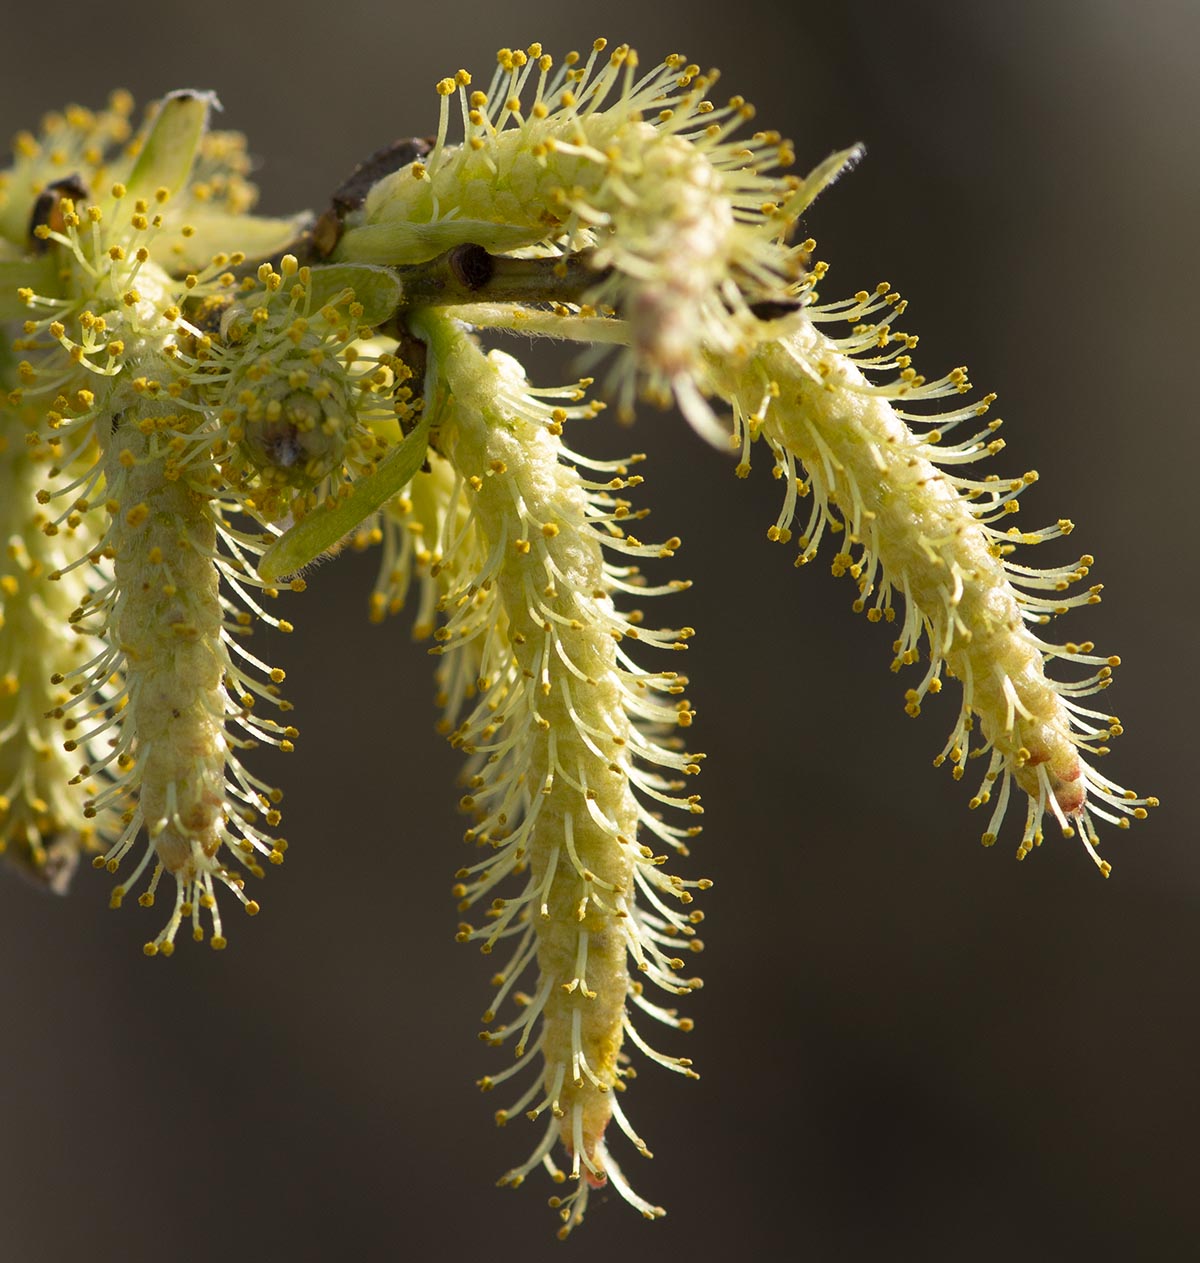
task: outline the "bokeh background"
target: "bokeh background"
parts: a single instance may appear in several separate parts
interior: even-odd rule
[[[1070,515],[1079,528],[1061,556],[1094,551],[1107,600],[1061,627],[1126,659],[1107,698],[1127,726],[1106,770],[1165,802],[1149,823],[1109,838],[1114,877],[1104,883],[1078,845],[1053,837],[1025,864],[1013,863],[1015,818],[996,849],[982,850],[967,788],[929,766],[954,716],[950,698],[907,720],[885,633],[850,615],[851,588],[764,540],[777,503],[765,459],[746,486],[671,415],[645,412],[630,435],[601,426],[575,443],[651,452],[646,493],[660,534],[685,538],[675,571],[698,581],[661,616],[700,628],[690,659],[707,814],[691,872],[710,876],[704,990],[691,1003],[698,1085],[646,1067],[625,1102],[657,1158],[625,1161],[640,1189],[670,1213],[646,1225],[612,1193],[595,1198],[585,1228],[560,1247],[540,1175],[515,1193],[492,1184],[534,1141],[522,1119],[497,1132],[472,1080],[501,1063],[475,1039],[491,969],[453,939],[452,873],[462,861],[454,753],[434,734],[430,662],[401,619],[381,629],[363,618],[374,560],[358,556],[321,569],[293,613],[298,635],[262,649],[287,668],[303,739],[292,761],[265,765],[287,792],[288,864],[270,872],[257,921],[233,920],[226,954],[184,945],[171,961],[142,958],[158,912],[106,910],[107,881],[88,870],[61,901],[6,878],[0,887],[0,1257],[13,1262],[199,1260],[646,1258],[1165,1260],[1196,1258],[1199,1033],[1194,1007],[1200,871],[1196,847],[1196,341],[1200,7],[1191,0],[908,0],[903,4],[752,0],[578,5],[316,3],[149,6],[4,5],[0,118],[11,133],[68,99],[96,105],[118,83],[145,99],[177,86],[213,87],[259,157],[266,210],[319,206],[355,161],[394,137],[429,132],[436,120],[435,80],[461,65],[485,73],[497,46],[542,41],[557,54],[602,34],[636,43],[647,61],[674,49],[725,70],[722,88],[754,99],[762,122],[795,137],[801,168],[858,139],[869,158],[813,207],[805,224],[833,265],[827,298],[888,278],[908,295],[926,373],[967,362],[981,388],[998,390],[1010,448],[994,468],[1042,472],[1022,515],[1030,524]]]

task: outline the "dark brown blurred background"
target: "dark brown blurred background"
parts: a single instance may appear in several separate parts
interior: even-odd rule
[[[701,629],[690,658],[707,814],[692,871],[710,876],[704,991],[693,1002],[698,1085],[645,1067],[626,1104],[658,1157],[625,1165],[669,1216],[646,1225],[612,1194],[597,1197],[582,1232],[559,1247],[540,1175],[515,1194],[492,1184],[534,1141],[523,1119],[497,1133],[472,1080],[503,1063],[474,1039],[491,969],[453,939],[452,872],[463,862],[453,754],[434,733],[429,660],[400,620],[380,630],[362,616],[374,560],[356,557],[322,569],[292,611],[298,635],[262,648],[287,667],[303,737],[297,756],[259,764],[287,789],[288,864],[268,875],[257,922],[234,919],[224,955],[185,944],[170,962],[140,955],[159,913],[106,911],[107,881],[87,870],[62,902],[5,879],[0,889],[6,967],[0,974],[0,1259],[36,1263],[71,1260],[578,1259],[744,1258],[994,1260],[1196,1258],[1199,1029],[1193,1007],[1200,895],[1194,804],[1196,476],[1194,310],[1200,175],[1197,134],[1200,10],[1193,0],[735,4],[481,5],[334,4],[150,6],[113,1],[80,22],[37,4],[4,5],[0,117],[9,133],[69,99],[95,105],[115,83],[145,99],[175,86],[213,87],[259,157],[266,210],[319,206],[355,161],[386,141],[435,126],[434,81],[461,65],[486,73],[496,46],[541,40],[558,55],[600,33],[634,42],[648,62],[673,49],[726,70],[721,90],[749,95],[763,122],[795,137],[801,167],[856,139],[868,143],[867,161],[817,203],[805,224],[834,268],[822,291],[831,299],[886,277],[906,293],[927,374],[966,361],[981,388],[998,390],[1010,449],[993,468],[1042,472],[1021,516],[1032,525],[1070,515],[1079,528],[1061,557],[1094,551],[1107,601],[1062,623],[1061,634],[1125,656],[1110,703],[1127,724],[1107,772],[1165,801],[1149,822],[1108,840],[1115,875],[1104,883],[1078,845],[1054,837],[1024,865],[1013,862],[1015,817],[996,849],[983,851],[967,788],[929,765],[953,719],[951,700],[907,720],[885,633],[850,615],[851,587],[764,540],[777,500],[764,458],[747,486],[670,415],[642,414],[632,435],[575,431],[574,443],[650,450],[646,495],[659,533],[685,538],[675,569],[698,583],[659,613]]]

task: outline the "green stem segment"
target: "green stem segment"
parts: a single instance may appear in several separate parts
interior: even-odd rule
[[[555,303],[581,303],[603,278],[604,273],[593,265],[593,252],[585,251],[558,257],[524,259],[493,255],[480,245],[465,242],[426,262],[394,269],[403,287],[404,303],[408,307],[462,305],[481,302],[542,304]]]

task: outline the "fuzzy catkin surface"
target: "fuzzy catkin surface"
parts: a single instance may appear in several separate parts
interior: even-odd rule
[[[131,724],[137,737],[137,779],[142,813],[162,864],[171,873],[186,880],[196,875],[196,848],[210,860],[220,847],[224,822],[226,749],[222,720],[225,707],[217,570],[212,560],[216,528],[207,498],[182,480],[165,481],[162,459],[146,456],[142,436],[118,431],[112,447],[142,453],[140,462],[114,479],[120,506],[115,568],[122,599],[115,626],[125,658]]]
[[[931,651],[963,683],[965,705],[979,718],[984,737],[1003,757],[1020,787],[1035,798],[1039,795],[1037,767],[1045,763],[1052,792],[1065,812],[1075,811],[1084,801],[1080,764],[1063,701],[1045,672],[1043,650],[1026,626],[1016,591],[971,509],[883,395],[873,393],[860,370],[805,321],[784,341],[763,349],[740,376],[728,370],[719,389],[729,397],[754,398],[763,374],[779,385],[780,397],[767,413],[763,434],[828,481],[830,501],[851,519],[858,515],[860,536],[879,557],[885,578],[911,603],[925,627]]]
[[[629,982],[626,939],[612,905],[588,900],[582,918],[578,911],[590,887],[569,857],[564,837],[568,818],[579,865],[619,892],[631,892],[638,809],[623,768],[630,724],[616,667],[615,642],[588,607],[595,601],[608,605],[600,545],[583,530],[585,506],[576,471],[560,463],[558,441],[535,426],[514,419],[507,429],[465,412],[454,432],[454,461],[462,473],[482,477],[475,508],[477,523],[489,541],[506,540],[504,560],[496,581],[512,644],[534,718],[527,773],[531,794],[545,793],[527,852],[531,884],[540,886],[552,861],[556,863],[547,901],[548,917],[534,914],[540,979],[553,981],[543,1011],[545,1082],[549,1091],[563,1066],[567,1070],[558,1094],[567,1148],[575,1146],[569,1129],[577,1106],[582,1110],[582,1139],[589,1158],[611,1115],[609,1099],[623,1037],[623,1014]],[[588,679],[573,676],[552,648],[547,655],[547,631],[529,607],[535,594],[565,620],[553,628],[563,652]],[[565,677],[575,712],[585,717],[589,726],[614,738],[611,757],[601,757],[583,740],[561,685]],[[575,976],[580,937],[586,934],[586,983],[566,991]],[[577,1048],[604,1090],[571,1066]],[[579,787],[585,783],[595,812],[616,825],[615,832],[599,823]],[[543,524],[558,528],[551,537],[542,534]],[[515,545],[524,538],[530,542],[528,552]],[[547,597],[551,567],[557,576]]]

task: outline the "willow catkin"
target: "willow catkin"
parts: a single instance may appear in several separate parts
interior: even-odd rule
[[[282,671],[266,668],[232,640],[242,627],[220,586],[235,570],[217,548],[224,529],[220,505],[205,483],[187,478],[171,463],[171,438],[180,419],[148,409],[128,416],[113,432],[105,469],[113,521],[104,546],[113,558],[113,582],[84,605],[83,615],[96,620],[118,655],[125,691],[101,727],[115,726],[119,777],[91,806],[124,805],[124,831],[101,861],[114,873],[144,827],[149,842],[133,873],[113,891],[115,905],[151,864],[154,872],[138,903],[151,907],[162,875],[175,879],[175,901],[167,924],[146,947],[147,954],[171,954],[178,929],[189,918],[197,941],[205,937],[200,912],[208,912],[214,949],[226,946],[215,896],[218,884],[231,890],[249,913],[258,912],[258,904],[245,896],[240,868],[261,876],[260,858],[281,861],[283,844],[268,837],[255,819],[277,824],[279,795],[242,767],[236,750],[265,741],[289,750],[295,731],[253,714],[257,696],[276,702]],[[264,670],[272,684],[258,683],[231,659],[231,646],[240,659]]]
[[[27,875],[63,894],[81,853],[97,849],[113,820],[85,818],[76,772],[77,757],[63,749],[57,710],[70,699],[70,686],[82,667],[102,651],[100,641],[70,626],[69,615],[92,588],[94,573],[90,564],[66,570],[77,542],[75,530],[96,512],[76,497],[61,526],[36,504],[35,494],[44,490],[52,454],[46,445],[26,442],[27,420],[16,410],[0,409],[0,818],[0,852]]]
[[[699,981],[677,977],[679,945],[694,936],[694,919],[664,902],[691,903],[690,883],[663,874],[659,857],[643,842],[649,827],[679,850],[690,830],[662,824],[638,799],[641,795],[697,813],[699,803],[657,772],[695,773],[699,758],[660,743],[638,725],[688,724],[692,714],[685,700],[657,702],[683,689],[677,673],[648,673],[631,662],[623,646],[634,640],[679,650],[691,630],[653,632],[618,611],[612,598],[628,571],[605,560],[606,546],[630,556],[666,556],[679,542],[645,546],[619,527],[625,504],[611,494],[628,484],[619,474],[598,482],[583,477],[560,438],[567,413],[535,398],[514,362],[496,353],[486,358],[466,334],[428,322],[452,399],[442,430],[443,450],[463,481],[480,562],[470,586],[446,594],[447,625],[439,632],[443,653],[480,640],[481,699],[451,738],[473,756],[466,808],[477,816],[469,840],[495,848],[495,857],[461,872],[463,908],[475,906],[506,877],[521,878],[517,896],[492,900],[484,927],[464,926],[459,936],[489,951],[504,938],[517,940],[487,1020],[526,968],[536,971],[534,990],[518,1016],[487,1035],[488,1042],[513,1044],[518,1058],[537,1049],[544,1065],[540,1079],[500,1121],[519,1110],[550,1115],[549,1126],[532,1156],[501,1181],[515,1185],[562,1140],[577,1188],[560,1205],[567,1231],[582,1217],[589,1186],[612,1180],[621,1195],[650,1218],[663,1212],[632,1191],[607,1149],[604,1132],[613,1115],[642,1152],[646,1149],[614,1101],[624,1075],[622,1047],[627,1035],[661,1064],[691,1075],[690,1061],[653,1052],[633,1027],[628,1006],[636,1005],[676,1026],[687,1024],[646,1001],[628,966],[670,993],[687,993]],[[488,1088],[509,1076],[504,1072],[483,1081]]]
[[[924,679],[906,693],[906,709],[916,716],[926,695],[940,691],[943,670],[962,684],[962,703],[957,723],[937,763],[949,758],[958,777],[972,752],[989,758],[972,808],[995,800],[983,843],[994,843],[1014,785],[1029,798],[1018,858],[1042,841],[1044,816],[1051,813],[1069,837],[1079,824],[1082,842],[1106,877],[1111,867],[1096,854],[1096,817],[1125,826],[1152,804],[1108,780],[1080,755],[1108,753],[1105,740],[1120,733],[1117,717],[1085,708],[1076,699],[1106,688],[1118,659],[1095,656],[1092,644],[1047,642],[1033,631],[1073,606],[1098,600],[1098,586],[1068,597],[1065,590],[1087,577],[1092,557],[1041,570],[1013,561],[1013,551],[1070,533],[1066,519],[1034,533],[996,524],[1011,520],[1020,493],[1037,478],[1033,471],[1013,478],[970,478],[957,470],[1001,450],[994,421],[957,444],[941,442],[956,424],[985,416],[992,398],[924,415],[908,410],[927,401],[966,394],[971,388],[963,368],[928,383],[908,367],[907,339],[865,318],[897,305],[885,285],[873,297],[862,293],[850,304],[796,313],[733,360],[712,361],[708,385],[735,407],[735,442],[744,448],[740,473],[748,472],[751,443],[760,436],[772,447],[785,489],[784,505],[769,535],[782,543],[792,538],[801,499],[812,500],[806,524],[798,529],[799,565],[812,559],[825,532],[846,534],[831,564],[835,575],[849,574],[860,590],[855,606],[874,621],[896,619],[895,597],[904,599],[892,669],[929,659]],[[1046,672],[1055,659],[1095,669],[1083,679],[1058,681]],[[842,340],[825,336],[813,319],[848,319],[855,329]],[[855,361],[858,355],[874,368],[899,369],[895,379],[874,385]]]

